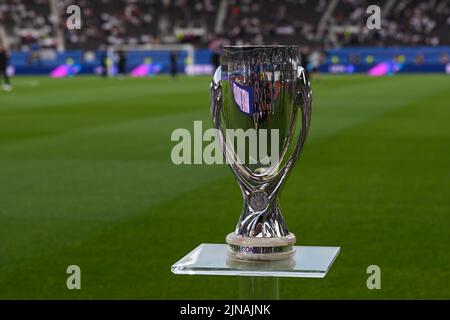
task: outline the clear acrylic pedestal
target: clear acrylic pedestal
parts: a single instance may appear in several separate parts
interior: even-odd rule
[[[279,286],[278,277],[324,278],[330,269],[340,251],[340,247],[299,246],[295,246],[295,253],[293,257],[287,260],[273,261],[238,261],[229,258],[227,252],[228,245],[224,244],[201,244],[171,267],[172,272],[176,274],[201,275],[234,276],[241,276],[240,283],[240,297],[244,299],[279,299]]]

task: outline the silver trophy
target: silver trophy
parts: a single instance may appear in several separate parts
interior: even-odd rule
[[[299,155],[305,142],[310,122],[311,110],[311,93],[310,84],[301,65],[299,46],[225,46],[223,49],[222,64],[216,71],[212,82],[210,100],[213,123],[218,132],[218,137],[225,159],[236,177],[244,199],[244,207],[235,230],[226,237],[230,258],[240,260],[278,260],[290,258],[294,253],[295,235],[288,230],[279,206],[278,196],[282,186]],[[242,154],[243,148],[236,143],[237,135],[232,135],[229,131],[244,134],[246,148]]]

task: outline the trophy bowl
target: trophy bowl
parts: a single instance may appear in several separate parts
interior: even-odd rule
[[[278,260],[290,258],[294,253],[295,235],[289,232],[279,206],[278,196],[282,186],[292,168],[302,149],[306,138],[310,122],[312,94],[305,70],[301,65],[300,48],[296,46],[224,46],[221,66],[217,69],[211,82],[210,103],[212,119],[218,134],[217,140],[220,144],[225,159],[237,180],[244,199],[244,206],[235,231],[227,235],[228,251],[230,258],[238,260]]]

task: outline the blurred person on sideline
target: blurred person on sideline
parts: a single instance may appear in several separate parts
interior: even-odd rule
[[[309,57],[310,62],[311,66],[311,77],[315,77],[318,73],[319,68],[321,60],[321,56],[320,51],[316,48],[317,49],[313,50]]]
[[[221,51],[223,43],[223,39],[219,38],[210,42],[209,47],[209,48],[211,52],[211,58],[210,62],[213,67],[213,74],[217,68],[221,65]]]
[[[308,69],[309,65],[309,49],[306,47],[302,47],[300,50],[301,65],[304,69],[306,75],[308,79],[310,78],[310,74]]]
[[[103,46],[100,51],[100,62],[101,72],[101,76],[106,79],[108,75],[108,57],[106,49]]]
[[[171,51],[169,59],[170,59],[170,73],[173,79],[177,77],[177,67],[178,53],[175,51]]]
[[[125,78],[126,74],[126,63],[127,57],[125,51],[121,49],[118,53],[118,76],[121,80]]]
[[[9,61],[9,55],[6,49],[1,45],[0,46],[0,79],[3,79],[2,86],[3,90],[6,91],[10,91],[13,89],[12,88],[7,70],[8,65]]]
[[[213,74],[221,64],[221,55],[220,51],[213,51],[211,55],[211,64],[213,67]]]

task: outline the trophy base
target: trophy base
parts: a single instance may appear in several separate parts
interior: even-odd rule
[[[290,232],[288,236],[273,238],[256,238],[237,235],[234,232],[227,235],[226,240],[228,247],[227,253],[230,258],[235,260],[254,261],[267,261],[282,260],[291,258],[295,253],[294,245],[296,241],[296,236]]]

